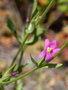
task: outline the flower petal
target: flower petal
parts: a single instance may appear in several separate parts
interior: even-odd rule
[[[49,46],[53,49],[57,48],[56,47],[56,40],[53,41],[49,43],[51,44]]]
[[[52,54],[46,54],[45,62],[47,62],[51,61],[52,57]]]
[[[52,52],[52,55],[57,54],[55,53],[59,52],[60,48],[56,48],[58,49],[54,49]]]
[[[9,75],[12,76],[14,76],[19,73],[17,72],[13,72]]]
[[[46,52],[43,50],[38,57],[39,58],[40,58],[46,55]]]
[[[47,39],[45,39],[44,50],[49,46],[49,40]]]

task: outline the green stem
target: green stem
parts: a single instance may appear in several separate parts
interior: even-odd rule
[[[26,34],[23,41],[18,50],[10,66],[12,66],[15,62],[21,50],[23,50],[23,47],[27,38],[28,38],[29,34]]]
[[[64,48],[68,46],[68,39],[66,42],[62,47],[59,52],[54,55],[53,58],[54,58],[61,53],[64,49]]]
[[[38,84],[39,82],[38,89],[39,90],[43,90],[42,81],[41,74],[42,76],[42,67],[39,72],[39,80]]]
[[[19,65],[20,65],[22,61],[23,55],[24,50],[23,52],[22,50],[20,57],[18,66]]]
[[[50,4],[48,6],[40,18],[36,20],[36,25],[37,25],[42,22],[48,12],[52,6],[55,0],[51,0]]]
[[[30,69],[32,70],[28,72],[22,75],[21,75],[14,79],[6,82],[0,82],[0,85],[3,85],[11,83],[16,81],[20,79],[25,77],[38,69],[37,67],[32,69]]]

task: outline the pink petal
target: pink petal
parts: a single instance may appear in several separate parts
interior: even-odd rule
[[[40,58],[46,55],[46,52],[43,50],[38,57],[39,58]]]
[[[44,49],[46,49],[49,45],[49,40],[47,39],[45,39]]]
[[[46,54],[45,62],[48,62],[52,60],[52,55],[50,54]]]
[[[9,75],[12,76],[14,76],[19,73],[17,72],[13,72]]]
[[[50,46],[53,50],[54,49],[56,48],[56,40],[55,40],[51,42],[50,41]]]
[[[60,48],[56,48],[58,49],[54,49],[52,52],[52,55],[57,54],[55,53],[59,52]]]

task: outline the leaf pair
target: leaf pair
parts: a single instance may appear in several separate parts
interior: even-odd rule
[[[40,61],[40,58],[38,62],[36,62],[32,57],[33,56],[29,56],[31,57],[31,60],[34,64],[35,66],[39,68],[44,68],[42,67],[47,68],[58,68],[62,67],[63,64],[62,63],[56,64],[48,63],[44,62],[44,58],[43,57]]]
[[[41,35],[45,32],[44,28],[43,28],[39,26],[37,26],[36,29],[32,35],[32,37],[26,41],[27,46],[28,45],[31,45],[37,42],[40,36]]]

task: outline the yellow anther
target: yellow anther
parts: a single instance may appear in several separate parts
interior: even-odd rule
[[[49,53],[51,52],[52,48],[48,47],[46,52]]]

